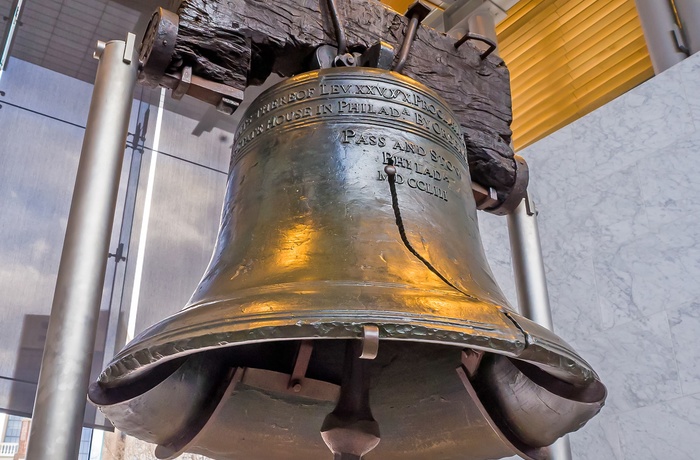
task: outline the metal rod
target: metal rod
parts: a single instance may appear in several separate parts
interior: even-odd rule
[[[346,54],[347,49],[347,43],[345,33],[340,21],[338,10],[336,5],[335,0],[327,0],[333,23],[336,33],[338,49],[338,55]]]
[[[520,312],[529,319],[551,330],[553,329],[550,305],[537,221],[537,213],[533,202],[528,194],[513,212],[508,214],[507,218],[515,282]],[[550,460],[571,460],[572,458],[568,437],[566,436],[556,441],[550,448]]]
[[[105,275],[110,236],[113,222],[138,62],[132,46],[130,50],[124,41],[111,41],[106,44],[101,54],[87,122],[62,254],[36,396],[27,455],[27,460],[73,460],[77,458],[101,298]]]
[[[638,13],[647,46],[655,73],[660,73],[686,58],[687,54],[680,47],[683,41],[681,33],[676,21],[675,14],[670,2],[666,0],[635,0]]]
[[[524,316],[551,330],[552,324],[549,299],[542,256],[535,207],[528,194],[516,208],[507,218],[513,266],[519,309]]]
[[[400,73],[403,69],[406,63],[410,50],[412,44],[414,40],[415,36],[419,23],[419,16],[415,13],[411,18],[409,23],[407,27],[407,31],[403,41],[402,46],[400,50],[399,59],[396,65],[393,70]]]
[[[12,44],[20,18],[24,4],[24,0],[15,0],[11,12],[10,22],[3,37],[2,47],[2,51],[0,55],[0,79],[1,79],[4,71],[6,70],[7,62],[10,56],[10,52]]]
[[[672,0],[679,18],[682,25],[683,33],[690,55],[700,52],[700,1],[696,0]]]

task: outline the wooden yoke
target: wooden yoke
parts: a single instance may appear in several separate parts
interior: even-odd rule
[[[190,94],[232,112],[242,97],[242,92],[247,86],[260,84],[272,73],[287,77],[306,71],[318,46],[337,44],[331,14],[325,0],[183,0],[175,17],[156,13],[145,38],[142,53],[143,74],[141,80],[148,84],[173,88],[174,97]],[[464,132],[471,175],[479,207],[501,215],[519,203],[527,187],[527,167],[522,159],[515,156],[510,146],[512,113],[508,70],[501,58],[492,54],[482,60],[480,50],[468,43],[456,49],[454,38],[420,25],[402,73],[428,86],[446,100],[456,115]],[[338,11],[350,51],[363,51],[380,40],[400,49],[409,19],[375,0],[338,0]],[[164,61],[154,72],[151,62]],[[222,96],[217,98],[205,97],[213,92]],[[163,52],[170,58],[163,60]]]

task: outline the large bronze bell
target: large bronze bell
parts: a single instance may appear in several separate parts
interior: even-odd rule
[[[248,109],[238,129],[218,240],[210,266],[186,308],[147,330],[124,348],[90,388],[90,398],[121,431],[158,445],[155,455],[165,459],[188,451],[219,459],[254,460],[322,459],[332,450],[336,459],[466,460],[499,458],[515,454],[534,459],[548,458],[545,447],[567,432],[576,430],[601,409],[606,391],[591,367],[556,335],[519,315],[510,307],[492,275],[482,250],[463,137],[452,112],[434,92],[401,74],[370,68],[335,68],[305,73],[286,80],[263,93]]]

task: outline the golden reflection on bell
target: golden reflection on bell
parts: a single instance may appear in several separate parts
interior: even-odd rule
[[[218,459],[289,460],[329,457],[329,447],[337,459],[497,459],[515,454],[534,459],[548,458],[545,447],[564,434],[577,429],[602,408],[606,391],[593,370],[559,337],[517,314],[508,304],[492,276],[481,246],[462,133],[449,107],[431,90],[400,74],[366,67],[313,71],[286,80],[263,93],[246,112],[237,132],[219,235],[210,266],[185,309],[145,331],[118,354],[90,389],[90,398],[120,430],[157,445],[156,456],[167,459],[188,451]]]

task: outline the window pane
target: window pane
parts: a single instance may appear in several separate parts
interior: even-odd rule
[[[18,443],[20,438],[21,429],[22,423],[22,418],[15,416],[9,416],[3,440],[3,442],[10,443]]]

